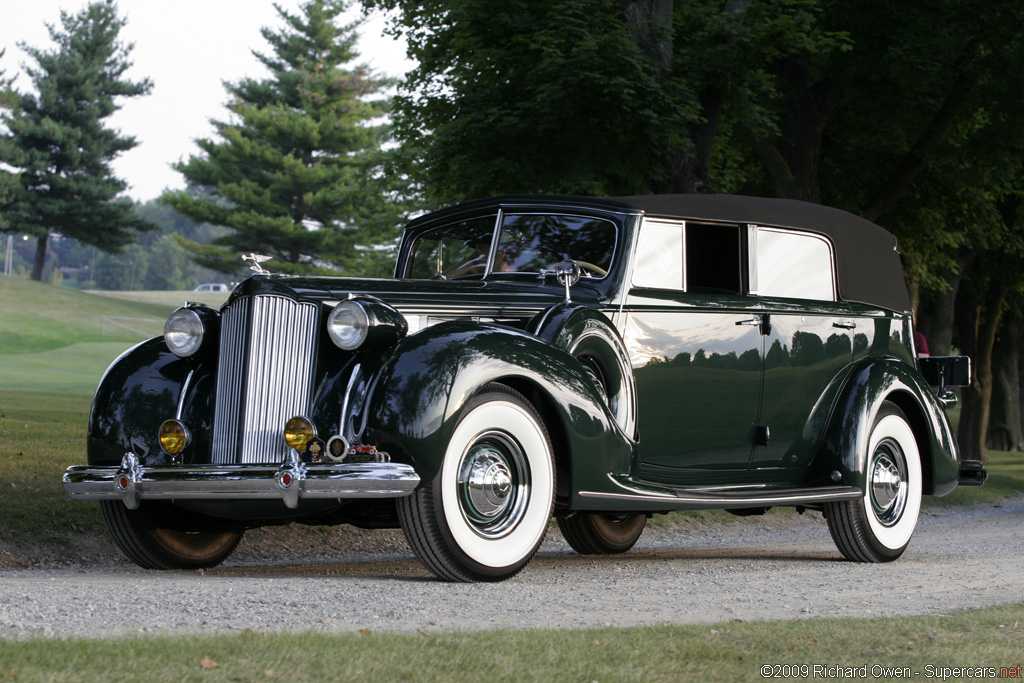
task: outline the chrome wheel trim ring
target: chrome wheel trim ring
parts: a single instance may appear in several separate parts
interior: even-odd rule
[[[486,538],[499,538],[510,532],[521,520],[528,497],[530,481],[528,464],[521,447],[511,436],[500,431],[491,431],[478,436],[463,455],[458,470],[457,486],[460,510],[467,524],[478,534]]]
[[[869,471],[869,491],[872,510],[879,522],[886,527],[890,527],[897,523],[905,510],[908,492],[907,468],[905,458],[899,444],[889,437],[881,441],[874,449]]]
[[[893,415],[887,415],[878,420],[870,435],[865,465],[865,490],[863,498],[864,514],[871,534],[877,544],[890,550],[896,550],[905,547],[914,532],[920,512],[923,480],[920,455],[913,432],[904,418]],[[888,441],[898,444],[903,464],[906,469],[903,505],[898,517],[893,516],[889,524],[884,524],[874,509],[872,481],[876,453],[880,451],[880,446]]]
[[[554,488],[553,457],[544,431],[529,411],[511,401],[495,400],[476,407],[465,416],[452,434],[440,473],[440,490],[444,523],[456,547],[469,559],[487,567],[509,567],[532,555],[545,532],[550,519]],[[515,436],[512,441],[519,446],[524,456],[529,483],[521,488],[521,509],[517,498],[515,524],[504,524],[500,535],[484,535],[467,519],[460,500],[458,478],[464,455],[470,452],[481,435],[494,432]]]

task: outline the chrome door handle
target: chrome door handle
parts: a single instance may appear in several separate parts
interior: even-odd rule
[[[735,325],[740,326],[754,326],[759,327],[761,334],[766,336],[770,334],[772,329],[770,321],[770,316],[767,314],[760,314],[749,320],[736,321]]]

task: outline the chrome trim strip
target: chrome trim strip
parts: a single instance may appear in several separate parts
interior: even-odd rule
[[[551,304],[538,305],[534,304],[517,306],[507,304],[488,306],[477,305],[461,307],[449,304],[445,305],[428,305],[424,304],[408,305],[396,304],[395,308],[404,315],[412,315],[447,316],[463,318],[468,317],[483,317],[487,318],[502,317],[532,317],[557,302],[553,300]]]
[[[767,491],[757,494],[741,493],[729,494],[721,492],[694,492],[676,489],[675,494],[657,492],[645,493],[607,493],[587,491],[578,492],[581,498],[604,500],[631,501],[666,506],[698,506],[711,508],[748,507],[767,505],[787,505],[860,499],[865,494],[857,488],[840,486],[810,489],[792,489],[774,492]]]
[[[130,508],[136,508],[141,500],[235,500],[278,499],[294,510],[302,499],[332,499],[393,498],[408,495],[420,484],[420,478],[409,464],[393,463],[306,465],[293,458],[280,465],[197,465],[173,467],[141,467],[128,456],[121,467],[72,466],[68,468],[63,478],[64,488],[72,498],[83,500],[122,500]]]
[[[189,395],[192,381],[195,373],[194,369],[188,372],[181,388],[175,414],[175,419],[181,421],[183,417],[184,404],[187,396]]]

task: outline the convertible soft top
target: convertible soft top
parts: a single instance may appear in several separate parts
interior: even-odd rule
[[[604,198],[549,195],[507,195],[469,202],[417,219],[414,224],[433,221],[449,215],[487,206],[508,205],[570,205],[636,212],[654,216],[792,228],[819,233],[829,238],[836,247],[839,295],[845,301],[862,303],[901,312],[910,312],[911,307],[895,237],[889,232],[865,219],[845,211],[821,205],[795,200],[719,194],[668,194]]]

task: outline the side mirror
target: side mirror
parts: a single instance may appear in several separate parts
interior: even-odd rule
[[[578,264],[574,260],[568,259],[558,263],[555,267],[555,274],[558,282],[565,286],[566,294],[566,302],[570,302],[570,288],[579,282],[581,275],[581,270]]]

